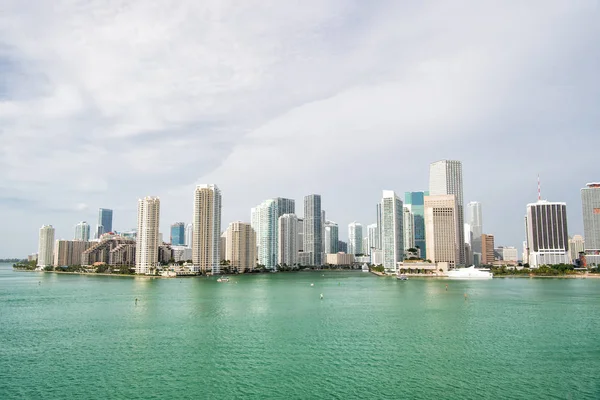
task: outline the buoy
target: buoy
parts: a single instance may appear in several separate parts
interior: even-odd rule
[[[467,293],[464,293],[464,297],[466,301],[467,298]]]
[[[135,300],[135,304],[137,305],[138,301],[137,297]]]
[[[310,285],[311,287],[314,286],[314,283],[311,283]]]
[[[322,293],[320,295],[320,299],[323,299],[324,297]]]
[[[448,290],[448,286],[446,283],[445,288],[446,292]]]

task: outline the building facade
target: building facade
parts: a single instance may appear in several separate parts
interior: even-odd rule
[[[227,250],[225,259],[229,261],[230,270],[242,273],[252,271],[256,266],[256,233],[249,223],[239,222],[231,222],[226,231]]]
[[[409,207],[410,211],[413,215],[414,233],[414,247],[419,249],[421,258],[426,259],[427,255],[425,235],[424,208],[424,196],[429,195],[429,191],[421,192],[405,192],[405,206]]]
[[[464,266],[466,261],[464,241],[464,212],[463,191],[462,168],[462,162],[455,160],[442,160],[430,164],[430,175],[429,190],[430,196],[445,195],[454,195],[455,199],[457,219],[457,227],[461,228],[457,230],[456,237],[456,246],[459,256],[455,264]]]
[[[75,231],[74,240],[87,241],[89,241],[90,237],[90,226],[86,221],[82,221],[75,226]]]
[[[481,255],[481,262],[485,265],[492,265],[495,259],[494,248],[495,250],[494,243],[494,236],[489,234],[482,234],[481,239],[482,250]]]
[[[160,201],[158,197],[153,197],[149,196],[138,200],[138,216],[136,252],[136,274],[147,274],[159,265],[159,236],[160,212]]]
[[[403,229],[404,227],[403,235],[404,249],[407,250],[415,247],[414,230],[414,217],[410,209],[410,206],[403,206]]]
[[[216,274],[220,273],[220,250],[221,224],[221,190],[214,184],[203,184],[196,187],[194,194],[193,230],[192,239],[192,252],[193,270],[205,273],[211,273]]]
[[[571,262],[569,254],[568,243],[568,233],[566,203],[556,202],[550,202],[543,200],[539,200],[538,202],[527,205],[526,229],[527,243],[530,267],[536,268],[542,265],[567,264]]]
[[[343,266],[352,266],[356,257],[352,254],[348,254],[341,252],[332,254],[326,254],[326,264],[330,265]]]
[[[277,263],[280,265],[293,266],[298,264],[298,217],[294,214],[284,214],[278,218],[278,258]]]
[[[338,252],[339,230],[338,224],[332,221],[326,221],[324,225],[325,225],[324,234],[324,254],[333,254]]]
[[[483,232],[482,225],[482,212],[481,203],[476,201],[472,201],[467,204],[466,211],[466,224],[468,224],[470,234],[471,242],[470,241],[472,252],[474,253],[478,253],[482,254],[482,236]],[[466,238],[465,241],[469,242]],[[468,233],[465,231],[465,235]]]
[[[181,246],[185,245],[185,239],[186,227],[185,223],[181,222],[177,222],[172,224],[170,228],[170,241],[171,245],[176,246]]]
[[[367,252],[370,256],[374,250],[377,250],[377,246],[379,242],[379,238],[378,237],[379,231],[376,223],[372,224],[367,225]]]
[[[431,195],[425,197],[424,202],[427,251],[427,257],[431,262],[436,263],[443,262],[448,263],[449,267],[454,267],[458,265],[460,259],[459,242],[457,239],[460,230],[462,231],[463,224],[459,225],[458,218],[458,209],[455,195]],[[460,247],[464,249],[462,242]]]
[[[580,253],[585,252],[585,243],[584,238],[580,235],[574,235],[573,237],[569,239],[569,253],[571,261],[573,261],[579,259]]]
[[[362,230],[362,225],[356,221],[348,224],[348,245],[349,249],[348,253],[356,255],[363,254],[362,243],[362,237],[363,239]]]
[[[323,253],[322,244],[322,219],[321,196],[317,194],[313,194],[304,197],[304,215],[303,228],[304,232],[303,237],[303,250],[308,256],[310,261],[308,265],[315,266],[321,266]]]
[[[588,183],[585,188],[581,189],[582,207],[583,216],[584,236],[585,240],[584,247],[586,254],[600,257],[600,183]]]
[[[381,206],[381,240],[383,260],[383,265],[386,270],[391,271],[397,271],[397,263],[403,260],[404,250],[403,205],[402,200],[398,197],[394,191],[388,190],[384,190],[382,195]]]
[[[54,267],[65,266],[69,266],[82,265],[82,256],[85,251],[92,246],[92,242],[80,240],[57,240],[54,251]]]
[[[109,209],[99,208],[98,219],[96,233],[96,238],[100,238],[101,234],[112,232],[113,230],[113,210]]]
[[[52,225],[45,225],[40,228],[39,233],[38,251],[37,266],[44,267],[48,266],[52,266],[54,261],[53,257],[54,243],[55,230]]]

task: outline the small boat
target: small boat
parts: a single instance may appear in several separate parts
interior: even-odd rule
[[[408,280],[408,277],[406,275],[402,274],[398,275],[397,278],[399,280],[404,281]]]
[[[493,274],[487,269],[477,269],[473,266],[466,268],[458,268],[447,272],[447,277],[450,279],[493,279]]]
[[[224,276],[225,277],[219,277],[217,280],[217,282],[229,282],[229,278]]]

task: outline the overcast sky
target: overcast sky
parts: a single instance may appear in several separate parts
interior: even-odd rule
[[[271,197],[292,197],[301,216],[303,195],[319,192],[328,219],[340,223],[340,238],[347,239],[347,224],[355,220],[364,225],[375,222],[375,207],[383,189],[406,191],[427,190],[429,163],[443,158],[463,161],[465,202],[476,200],[483,203],[484,232],[496,235],[496,245],[522,246],[526,203],[537,200],[537,174],[541,174],[543,198],[567,202],[570,234],[582,233],[580,190],[588,181],[600,181],[600,6],[598,1],[428,1],[422,2],[372,1],[236,1],[0,0],[0,257],[21,257],[37,251],[38,231],[43,223],[56,226],[56,238],[72,238],[75,223],[86,219],[94,228],[99,207],[114,209],[114,230],[128,230],[136,225],[137,199],[148,195],[161,197],[161,230],[167,240],[170,223],[191,220],[194,184],[215,182],[223,192],[223,231],[234,220],[250,221],[250,208]]]

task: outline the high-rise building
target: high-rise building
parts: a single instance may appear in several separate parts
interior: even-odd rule
[[[494,253],[494,236],[489,234],[482,234],[481,239],[482,248],[481,257],[481,262],[485,265],[490,265],[494,262],[495,258]]]
[[[463,228],[464,224],[464,210],[463,193],[462,170],[462,162],[454,160],[442,160],[430,164],[430,171],[429,192],[431,196],[444,195],[454,195],[457,212],[457,227],[461,227],[457,230],[456,243],[460,255],[456,261],[456,265],[465,265],[465,260],[464,232]]]
[[[502,247],[501,250],[501,256],[503,261],[511,262],[516,264],[518,261],[518,252],[516,247]]]
[[[582,206],[583,216],[584,236],[585,240],[584,249],[587,255],[593,255],[598,256],[598,261],[595,260],[591,263],[597,263],[600,259],[600,183],[588,183],[585,188],[581,189]]]
[[[580,258],[579,257],[580,253],[585,251],[585,245],[584,238],[580,235],[574,235],[573,237],[569,239],[569,253],[571,261],[573,261]]]
[[[348,245],[346,242],[339,240],[338,241],[338,252],[348,253]]]
[[[170,241],[171,245],[176,246],[183,246],[185,243],[185,235],[186,227],[184,222],[177,222],[172,224],[170,228]]]
[[[223,232],[220,237],[219,252],[219,259],[220,261],[227,260],[227,232]],[[256,250],[255,248],[255,252],[256,254]]]
[[[298,264],[298,250],[297,246],[298,242],[298,217],[294,214],[284,214],[278,218],[278,258],[277,262],[280,265],[292,266]]]
[[[349,254],[353,254],[355,255],[359,254],[363,254],[362,243],[363,234],[362,233],[362,225],[356,221],[348,224],[348,238]]]
[[[472,201],[467,204],[466,211],[466,222],[469,226],[472,240],[471,244],[471,248],[474,253],[482,253],[482,243],[481,241],[483,232],[482,227],[482,211],[480,202]],[[482,256],[482,261],[484,258]]]
[[[89,224],[85,221],[82,221],[75,226],[75,231],[74,240],[87,241],[89,241],[90,237],[90,228]]]
[[[39,238],[38,251],[37,266],[44,267],[53,265],[53,254],[54,242],[55,230],[52,225],[43,225],[39,231]]]
[[[157,267],[159,262],[159,247],[162,243],[159,242],[160,206],[160,201],[158,197],[151,197],[149,196],[138,200],[138,217],[136,247],[136,274],[145,274],[150,273],[152,269]]]
[[[193,228],[193,224],[189,223],[186,227],[185,238],[185,246],[189,248],[193,247],[192,246]]]
[[[91,247],[94,243],[87,241],[77,239],[72,241],[68,240],[57,240],[54,251],[54,267],[65,266],[69,266],[82,265],[82,256],[85,251]]]
[[[419,249],[421,258],[426,259],[427,255],[425,235],[424,210],[424,197],[429,195],[429,191],[421,192],[405,192],[405,206],[408,206],[413,215],[414,231],[414,246]]]
[[[404,226],[403,237],[404,249],[407,250],[415,247],[414,228],[414,216],[411,211],[409,206],[403,206],[403,228]]]
[[[251,209],[251,224],[256,233],[258,263],[269,269],[275,268],[277,263],[277,205],[274,199],[269,199],[264,201],[259,205]]]
[[[450,267],[454,267],[458,265],[460,251],[459,246],[464,250],[464,243],[456,239],[464,224],[459,224],[458,219],[458,209],[455,195],[431,195],[424,198],[424,204],[427,254],[427,258],[434,263],[443,262],[447,262]]]
[[[568,233],[567,222],[566,203],[554,202],[550,202],[543,200],[527,205],[526,229],[530,268],[536,268],[542,265],[550,265],[566,263],[571,263],[568,251]]]
[[[297,244],[297,248],[298,252],[303,252],[304,250],[304,219],[302,218],[298,218],[297,226],[298,228],[297,240],[298,238]]]
[[[376,204],[376,218],[377,234],[375,238],[376,239],[375,246],[376,249],[381,250],[382,246],[382,218],[381,203]]]
[[[313,194],[304,197],[304,252],[308,254],[310,265],[315,266],[322,266],[322,256],[323,252],[322,245],[322,230],[321,195]]]
[[[383,265],[386,270],[391,271],[397,271],[397,263],[403,260],[404,252],[403,204],[401,200],[394,191],[388,190],[384,190],[382,195],[381,206],[381,240],[383,260]]]
[[[96,228],[94,237],[96,238],[94,239],[100,239],[103,234],[109,232],[105,232],[105,230],[103,226],[101,225],[97,225]]]
[[[193,229],[192,240],[192,258],[194,269],[205,273],[210,272],[214,274],[220,273],[220,259],[221,215],[221,190],[214,184],[203,184],[197,186],[195,190],[194,199]]]
[[[339,230],[338,224],[332,221],[326,221],[324,225],[325,225],[324,234],[325,239],[324,240],[324,253],[329,254],[334,254],[338,252]]]
[[[107,233],[112,232],[113,220],[113,210],[100,208],[99,210],[98,221],[98,226],[102,226],[103,230],[102,234],[103,233]]]
[[[237,221],[230,223],[226,231],[226,248],[227,250],[225,259],[229,261],[231,270],[242,273],[248,271],[252,271],[256,266],[256,234],[250,224]]]
[[[367,243],[368,241],[367,248],[369,256],[371,254],[373,250],[376,250],[379,242],[379,236],[378,238],[379,232],[377,224],[378,223],[373,223],[375,224],[369,224],[367,227]]]

